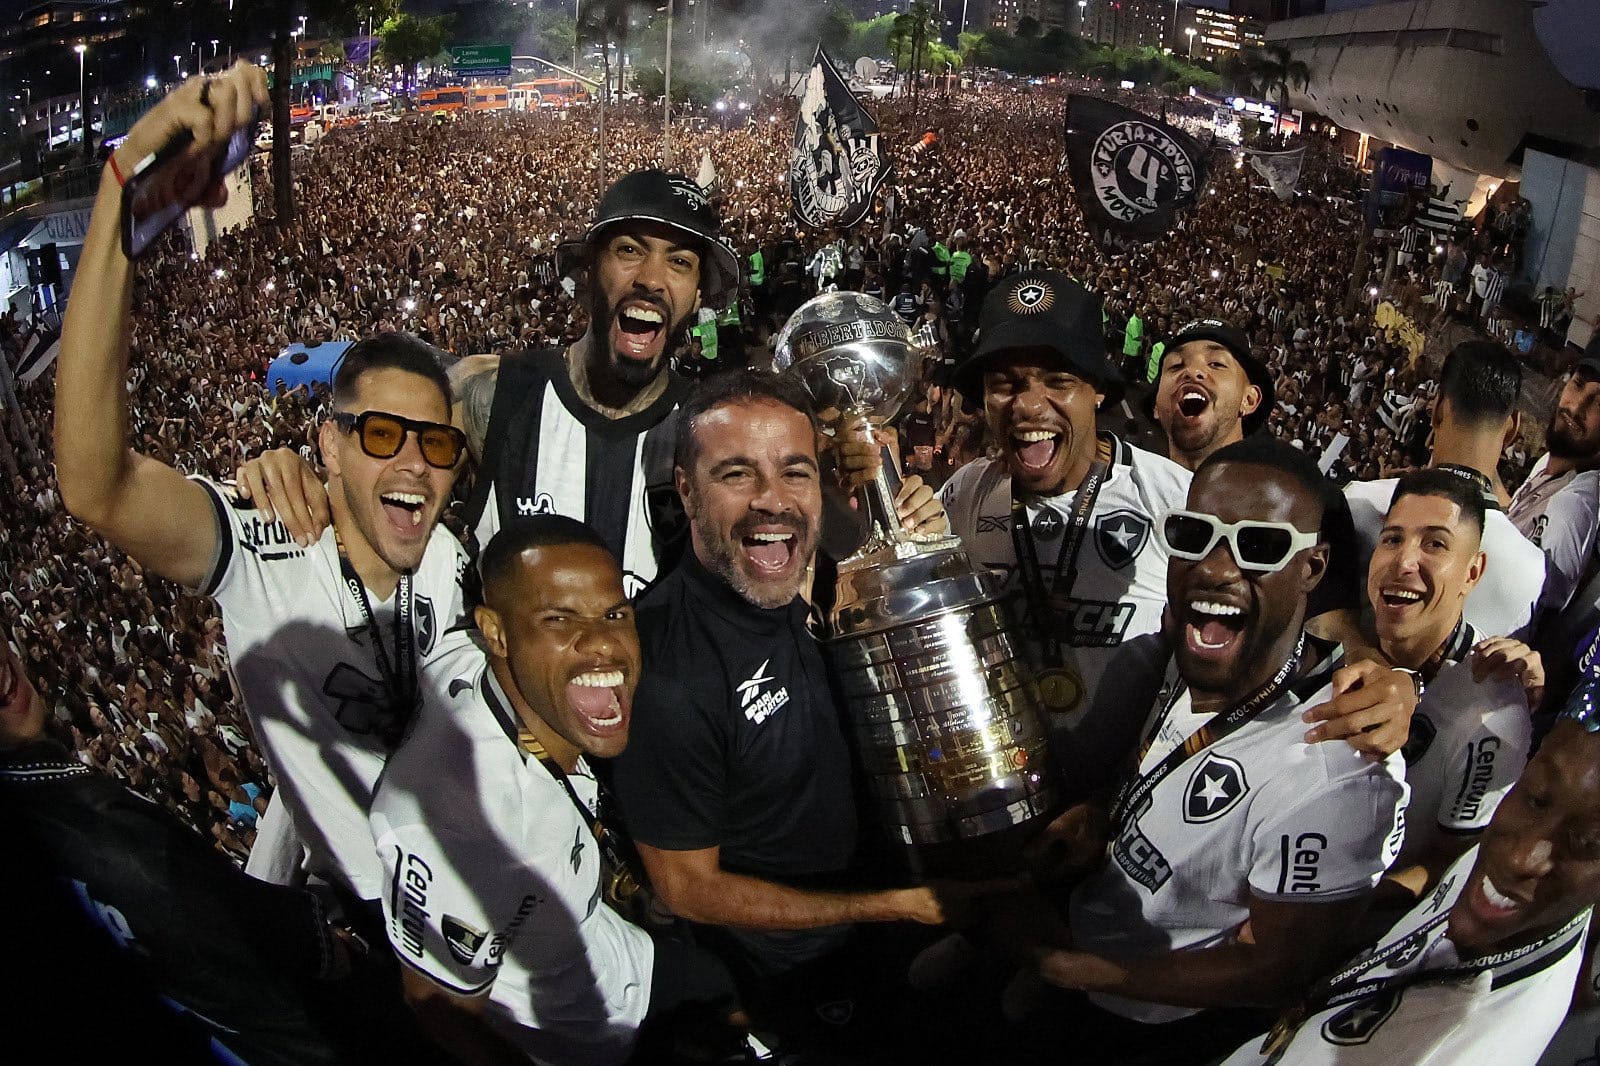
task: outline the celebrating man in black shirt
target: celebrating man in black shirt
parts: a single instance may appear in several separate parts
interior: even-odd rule
[[[875,891],[840,891],[857,841],[849,756],[821,654],[808,627],[804,592],[818,539],[821,492],[812,412],[799,387],[769,376],[741,372],[711,379],[682,407],[675,480],[690,522],[692,554],[639,602],[638,618],[645,668],[633,719],[634,741],[613,766],[621,811],[660,898],[677,914],[703,926],[744,982],[755,1012],[763,1002],[844,1002],[852,995],[818,972],[859,969],[839,962],[851,941],[853,923],[908,920],[931,924],[946,921],[949,890],[921,887]]]

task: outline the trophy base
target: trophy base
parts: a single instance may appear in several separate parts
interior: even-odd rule
[[[859,554],[841,564],[830,655],[854,723],[858,752],[885,829],[901,850],[913,875],[935,877],[991,876],[1020,868],[1022,848],[1056,811],[1058,800],[1049,752],[1049,732],[1031,675],[1018,659],[1007,628],[999,576],[973,563],[956,538],[942,537],[921,542],[899,542]]]

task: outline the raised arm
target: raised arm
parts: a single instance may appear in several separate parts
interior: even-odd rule
[[[57,374],[55,435],[58,479],[64,507],[152,571],[187,585],[199,585],[215,559],[218,533],[205,490],[165,464],[130,450],[126,380],[133,268],[120,247],[121,186],[112,165],[104,170],[69,301]],[[195,139],[185,154],[200,175],[219,145],[250,120],[254,105],[270,106],[263,72],[241,63],[226,74],[209,80],[191,79],[140,119],[114,157],[116,169],[126,176],[139,160],[159,150],[186,129]],[[195,197],[219,203],[221,187],[199,191]]]

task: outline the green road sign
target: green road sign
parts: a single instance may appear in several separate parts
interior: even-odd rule
[[[511,72],[511,45],[468,45],[464,46],[453,46],[450,50],[454,74],[459,77],[500,77],[509,76]]]

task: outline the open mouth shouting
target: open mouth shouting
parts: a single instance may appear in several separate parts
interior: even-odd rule
[[[1189,655],[1208,660],[1231,660],[1240,645],[1249,615],[1244,607],[1213,593],[1191,596],[1181,612],[1182,642]]]
[[[756,576],[762,579],[780,578],[791,571],[795,560],[799,539],[798,532],[790,528],[774,528],[768,524],[745,532],[740,538],[740,544],[744,554]]]
[[[1015,472],[1027,480],[1042,479],[1050,474],[1063,451],[1065,435],[1049,428],[1037,427],[1013,429],[1011,436],[1011,453],[1013,457]]]
[[[1505,888],[1495,884],[1487,870],[1480,865],[1459,897],[1450,914],[1450,934],[1460,947],[1481,947],[1497,942],[1525,925],[1534,907],[1534,898],[1515,889]]]
[[[1402,612],[1406,609],[1419,606],[1424,603],[1426,597],[1425,590],[1393,585],[1384,585],[1378,591],[1377,602],[1374,607],[1381,607],[1394,612]]]
[[[1190,382],[1180,386],[1175,397],[1174,409],[1177,416],[1190,420],[1198,419],[1211,407],[1213,400],[1211,394],[1197,384]]]
[[[626,676],[623,669],[616,667],[586,669],[571,678],[566,687],[566,698],[582,729],[588,735],[603,739],[626,735],[631,711],[631,687],[626,685]]]
[[[381,493],[379,498],[383,514],[393,531],[408,539],[422,532],[429,498],[426,493],[392,490]]]
[[[612,329],[611,346],[613,351],[628,359],[649,362],[664,350],[668,323],[666,310],[656,301],[639,297],[635,297],[624,301],[617,311]]]

